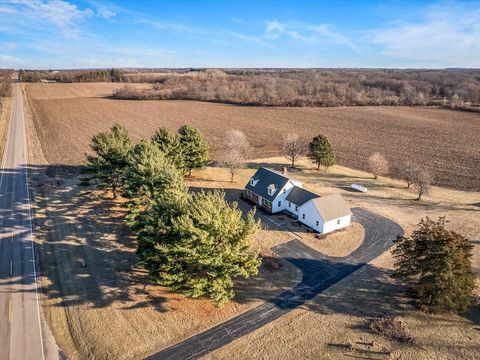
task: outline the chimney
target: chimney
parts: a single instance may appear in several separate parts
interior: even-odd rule
[[[284,166],[282,171],[283,175],[287,175],[287,168],[288,167]]]

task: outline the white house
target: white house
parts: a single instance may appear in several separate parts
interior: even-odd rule
[[[319,233],[328,233],[350,225],[352,213],[339,193],[336,193],[325,196],[320,196],[304,189],[302,182],[290,178],[275,171],[262,167],[260,167],[250,180],[246,187],[246,198],[265,209],[269,213],[288,212],[292,214],[301,222]]]

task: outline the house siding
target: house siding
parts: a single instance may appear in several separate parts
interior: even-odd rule
[[[320,233],[325,234],[339,229],[344,228],[349,226],[351,222],[351,215],[347,215],[342,217],[325,222],[321,216],[316,209],[313,201],[309,201],[299,208],[298,213],[298,220],[311,228],[316,231]],[[305,213],[305,219],[302,218]],[[340,223],[337,221],[340,220]]]
[[[287,209],[287,201],[285,200],[293,186],[294,186],[290,180],[278,193],[276,197],[272,203],[272,213],[276,213],[284,210]],[[280,207],[278,204],[280,200]]]
[[[302,206],[298,208],[298,212],[295,214],[298,214],[298,220],[308,226],[314,230],[318,232],[323,233],[323,227],[324,223],[322,218],[316,209],[312,201],[309,201]],[[305,214],[305,219],[303,218]],[[318,227],[317,224],[317,220],[318,222]]]
[[[336,219],[325,222],[323,229],[323,233],[326,233],[338,230],[349,226],[351,222],[351,215],[347,215]],[[338,220],[340,220],[340,222],[338,225]]]

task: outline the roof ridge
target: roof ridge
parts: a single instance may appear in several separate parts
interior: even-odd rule
[[[302,181],[296,179],[284,174],[279,171],[267,167],[261,166],[260,167],[260,168],[268,171],[282,177],[286,179],[291,180],[302,183]]]
[[[297,188],[301,190],[317,196],[317,198],[323,197],[322,196],[317,194],[317,193],[314,192],[299,186],[295,185],[294,184],[293,188]]]

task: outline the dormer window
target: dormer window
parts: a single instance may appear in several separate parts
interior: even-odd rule
[[[270,184],[267,188],[268,193],[271,197],[276,191],[276,189],[274,184]]]
[[[259,180],[256,180],[252,177],[250,180],[250,184],[251,186],[255,186],[258,181]]]

